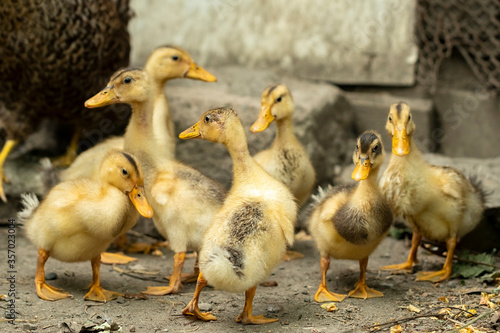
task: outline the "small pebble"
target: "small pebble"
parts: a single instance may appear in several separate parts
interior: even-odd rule
[[[133,325],[132,324],[129,328],[129,332],[136,332],[136,327]]]
[[[265,287],[274,287],[278,286],[278,285],[277,281],[271,280],[270,281],[266,281],[261,283],[260,286]]]
[[[203,311],[211,311],[212,309],[212,305],[208,303],[199,303],[199,309]]]
[[[50,272],[45,275],[45,280],[56,280],[58,278],[57,273],[53,272]]]
[[[32,324],[26,323],[27,324],[23,324],[23,331],[33,331],[37,330],[37,326]]]
[[[279,312],[283,309],[280,306],[276,305],[271,305],[267,307],[267,311],[271,313],[274,313]]]

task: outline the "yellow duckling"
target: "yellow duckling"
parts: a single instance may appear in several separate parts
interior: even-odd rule
[[[176,293],[182,288],[182,280],[186,281],[195,280],[198,275],[197,262],[193,273],[182,277],[181,273],[185,259],[185,252],[189,250],[199,251],[203,235],[211,223],[214,216],[219,210],[225,197],[225,192],[222,186],[216,182],[206,177],[196,170],[166,157],[155,146],[156,136],[153,129],[154,116],[153,114],[155,97],[153,79],[143,70],[127,68],[119,71],[113,75],[107,87],[98,94],[86,102],[86,107],[97,107],[115,103],[129,103],[132,107],[132,117],[125,134],[125,150],[133,153],[140,160],[145,172],[145,185],[146,195],[155,213],[153,220],[156,227],[162,236],[169,240],[170,247],[175,252],[174,261],[174,269],[168,286],[149,287],[143,293],[153,295],[162,295]]]
[[[168,81],[177,78],[186,78],[210,82],[216,81],[216,77],[211,74],[194,62],[188,52],[178,47],[172,46],[161,46],[153,51],[146,62],[144,70],[153,77],[154,103],[154,110],[152,131],[155,139],[149,144],[154,144],[154,148],[158,154],[171,159],[175,159],[175,142],[176,138],[174,124],[168,103],[164,88]],[[99,174],[99,163],[104,157],[109,149],[124,149],[124,137],[112,137],[95,146],[79,155],[70,167],[65,170],[61,173],[61,180],[63,181],[85,177],[96,179]]]
[[[256,163],[249,153],[243,127],[235,112],[228,108],[219,108],[206,111],[197,123],[179,135],[181,139],[199,138],[224,144],[227,148],[233,160],[233,184],[223,206],[214,218],[211,226],[204,235],[202,248],[200,252],[200,272],[193,298],[183,311],[184,315],[192,315],[203,321],[217,320],[212,314],[199,312],[198,302],[200,293],[207,283],[218,289],[234,292],[245,292],[245,305],[243,311],[235,320],[244,324],[265,324],[279,320],[252,315],[252,304],[257,285],[265,279],[280,261],[287,246],[293,244],[294,228],[297,211],[297,207],[292,194],[285,185],[271,176]]]
[[[265,170],[277,179],[281,181],[289,188],[296,198],[299,207],[303,205],[309,198],[315,184],[315,171],[307,153],[302,145],[295,136],[293,128],[293,121],[294,103],[291,93],[284,84],[270,86],[265,89],[262,95],[261,103],[262,107],[258,118],[252,126],[251,131],[255,133],[263,131],[274,121],[276,121],[277,129],[276,137],[271,147],[266,150],[260,152],[254,156],[255,161],[261,165]]]
[[[23,195],[24,210],[19,213],[20,220],[26,221],[26,235],[38,248],[38,261],[35,282],[38,296],[43,299],[52,301],[70,297],[72,295],[45,283],[44,266],[49,257],[65,262],[91,261],[93,278],[90,290],[85,296],[86,300],[106,302],[117,297],[121,294],[103,289],[100,285],[99,273],[100,265],[100,256],[117,236],[126,232],[135,224],[138,218],[138,212],[145,217],[151,217],[153,212],[145,197],[141,167],[136,158],[129,154],[121,151],[111,151],[100,165],[100,180],[82,179],[60,183],[51,190],[41,204],[33,193]]]
[[[322,281],[315,296],[316,302],[335,301],[342,301],[346,295],[335,294],[329,291],[326,285],[326,273],[330,264],[330,258],[358,260],[360,268],[360,276],[354,290],[348,293],[350,297],[361,298],[382,297],[383,293],[367,287],[365,278],[369,255],[375,250],[378,245],[385,237],[393,221],[393,214],[388,204],[382,195],[377,183],[377,175],[384,158],[384,152],[382,140],[378,133],[368,130],[358,137],[356,148],[353,155],[353,160],[356,165],[352,178],[358,182],[358,186],[339,186],[332,188],[324,194],[312,211],[309,223],[309,230],[319,250],[321,258]]]
[[[424,160],[420,151],[412,140],[412,136],[415,130],[415,125],[409,106],[402,102],[391,105],[385,128],[392,137],[392,155],[387,168],[380,182],[382,191],[392,207],[397,216],[402,216],[413,230],[412,245],[407,261],[402,264],[386,266],[381,269],[390,270],[411,270],[417,259],[417,250],[422,237],[437,241],[445,241],[447,246],[447,257],[442,270],[435,272],[419,272],[416,280],[438,282],[449,279],[452,269],[453,254],[458,239],[474,229],[480,221],[484,210],[484,197],[479,187],[469,181],[463,174],[452,168],[430,165]]]

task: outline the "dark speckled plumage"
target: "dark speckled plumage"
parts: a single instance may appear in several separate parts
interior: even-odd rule
[[[231,219],[231,239],[233,239],[237,242],[243,242],[245,238],[256,233],[260,231],[265,231],[264,227],[262,226],[263,214],[262,208],[260,203],[250,203],[245,205],[236,211],[233,215]]]
[[[129,0],[111,0],[97,1],[75,0],[3,0],[0,10],[0,127],[8,139],[23,139],[32,132],[41,118],[49,117],[84,127],[97,124],[101,118],[106,117],[113,121],[119,116],[110,113],[91,111],[84,108],[83,102],[104,87],[110,76],[117,69],[128,65],[130,48],[127,25],[131,15],[129,8]]]

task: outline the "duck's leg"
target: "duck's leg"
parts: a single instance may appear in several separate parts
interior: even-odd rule
[[[121,252],[113,253],[107,252],[103,252],[102,254],[101,252],[101,257],[100,261],[104,264],[126,264],[138,260],[137,258],[131,257],[126,255]]]
[[[37,267],[35,279],[35,283],[38,296],[42,299],[51,301],[55,301],[61,299],[72,297],[72,295],[65,292],[61,289],[53,287],[45,283],[45,279],[44,266],[49,257],[49,253],[43,249],[39,248],[38,250]]]
[[[196,257],[194,266],[193,273],[182,273],[181,276],[181,282],[184,283],[189,283],[196,282],[199,274],[199,269],[198,254],[196,251],[197,256]],[[172,277],[173,276],[168,276],[166,277],[170,280]]]
[[[52,159],[52,164],[57,167],[66,167],[72,164],[72,163],[75,159],[77,155],[78,149],[78,145],[80,137],[81,132],[80,128],[77,128],[74,133],[71,140],[70,144],[67,149],[65,154],[56,158]]]
[[[364,299],[376,297],[384,297],[383,293],[368,287],[366,284],[366,271],[368,262],[368,258],[365,258],[359,261],[360,271],[360,275],[359,279],[355,285],[355,289],[349,292],[349,297],[358,298],[362,298]]]
[[[88,300],[100,302],[107,302],[116,298],[123,295],[120,293],[114,292],[103,289],[100,285],[100,269],[101,257],[100,255],[90,260],[91,262],[93,277],[90,289],[88,293],[84,297],[85,300]]]
[[[322,255],[321,259],[321,263],[322,281],[315,295],[315,302],[328,302],[335,301],[340,302],[347,296],[345,295],[333,293],[329,291],[326,285],[326,273],[329,267],[330,263],[330,258]]]
[[[5,141],[5,143],[0,154],[0,198],[1,198],[3,202],[7,202],[7,200],[3,187],[3,181],[8,182],[8,180],[5,175],[3,167],[6,160],[9,154],[13,148],[17,145],[18,141],[10,139]]]
[[[415,231],[413,231],[412,242],[410,252],[407,259],[406,263],[385,266],[380,269],[385,270],[396,270],[405,271],[411,273],[413,265],[418,262],[417,257],[417,251],[421,241],[421,235],[420,235]]]
[[[446,240],[447,250],[447,255],[445,263],[442,270],[433,272],[418,272],[417,275],[416,281],[421,281],[440,282],[449,279],[452,271],[453,261],[453,256],[454,252],[457,242],[457,237],[455,236],[450,238]]]
[[[173,294],[180,292],[178,291],[183,288],[181,281],[181,274],[185,259],[185,252],[178,252],[180,253],[175,253],[174,258],[174,268],[169,282],[169,286],[157,287],[147,287],[147,290],[142,292],[144,294],[162,296],[160,295]]]
[[[195,317],[200,320],[205,321],[214,321],[218,319],[208,312],[204,313],[201,312],[198,306],[199,298],[201,291],[207,286],[207,282],[204,278],[201,271],[198,276],[196,288],[192,299],[186,307],[182,310],[183,315],[190,315]]]
[[[267,318],[263,315],[255,316],[252,315],[252,305],[257,286],[255,286],[245,291],[245,303],[244,308],[241,314],[237,317],[235,321],[239,323],[246,324],[265,324],[272,323],[278,321],[278,318]]]

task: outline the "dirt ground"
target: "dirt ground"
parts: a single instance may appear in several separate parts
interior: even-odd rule
[[[107,322],[114,329],[124,332],[349,332],[369,332],[379,329],[385,332],[447,332],[476,319],[471,328],[463,332],[492,332],[499,331],[498,313],[484,305],[480,305],[481,292],[492,293],[495,287],[484,283],[480,279],[460,280],[456,279],[440,284],[414,281],[415,275],[392,275],[388,272],[378,270],[381,266],[404,261],[408,253],[407,242],[386,238],[371,257],[368,267],[367,281],[370,286],[384,293],[385,297],[365,300],[347,298],[336,305],[338,309],[329,313],[313,300],[320,280],[320,259],[312,241],[307,239],[296,241],[295,249],[303,253],[303,258],[281,263],[268,279],[278,282],[276,287],[258,287],[253,308],[254,314],[264,314],[269,317],[279,318],[278,322],[262,326],[243,326],[234,320],[243,308],[244,296],[206,288],[201,295],[200,304],[201,311],[210,311],[219,319],[214,322],[201,322],[182,315],[181,311],[191,298],[195,287],[194,283],[185,285],[181,294],[143,299],[127,299],[122,297],[105,304],[83,301],[91,276],[90,263],[64,263],[49,259],[46,266],[46,273],[56,272],[58,278],[47,283],[73,293],[73,298],[52,302],[43,301],[37,297],[33,281],[36,264],[36,248],[24,237],[22,228],[17,227],[15,289],[17,299],[15,303],[16,317],[15,325],[9,324],[5,318],[0,323],[0,332],[110,332],[95,326]],[[134,294],[144,290],[149,285],[155,286],[168,283],[162,277],[171,273],[174,253],[163,247],[163,256],[132,254],[140,260],[134,263],[117,266],[119,270],[132,271],[131,275],[152,278],[156,281],[148,281],[121,273],[109,265],[101,265],[101,284],[108,290]],[[327,276],[329,289],[338,293],[347,293],[358,279],[358,262],[333,260]],[[2,273],[0,283],[0,295],[7,294],[9,289],[7,259],[7,228],[0,228],[0,250]],[[414,270],[438,270],[445,260],[420,249],[420,262]],[[469,318],[460,310],[460,306],[477,311],[477,315]],[[449,311],[439,318],[425,316],[413,320],[416,315],[436,314],[440,311]],[[187,259],[184,271],[190,271],[194,263],[194,256]],[[8,311],[8,303],[4,296],[0,302],[3,311]],[[401,331],[396,326],[396,320],[411,319],[401,324]],[[410,305],[420,309],[420,313],[412,312],[408,309]],[[152,275],[139,274],[141,270],[157,273]],[[500,299],[495,298],[496,305]]]

